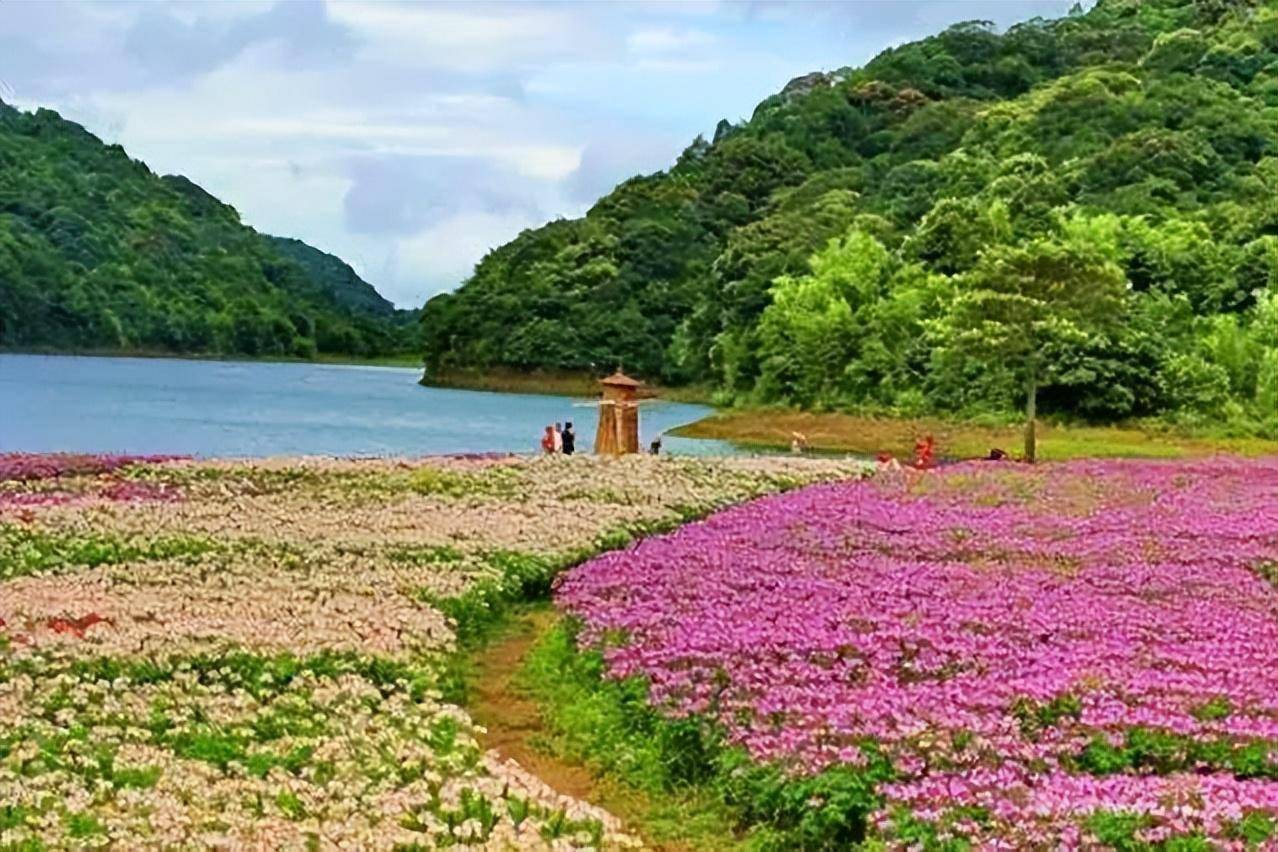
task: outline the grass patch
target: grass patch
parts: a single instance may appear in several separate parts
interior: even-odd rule
[[[606,679],[602,654],[578,649],[573,622],[564,619],[535,644],[519,676],[519,684],[540,704],[546,729],[543,746],[641,794],[630,821],[652,842],[696,849],[750,849],[754,850],[880,848],[885,844],[935,850],[965,850],[971,845],[954,831],[960,823],[984,823],[992,817],[981,808],[955,808],[934,821],[920,820],[905,809],[895,809],[882,836],[871,833],[866,820],[883,803],[877,788],[895,777],[894,767],[871,740],[858,744],[866,760],[863,767],[837,766],[811,777],[794,777],[776,766],[756,763],[742,749],[726,747],[712,722],[699,718],[673,719],[660,715],[648,702],[648,689],[641,679],[618,681]],[[1074,770],[1102,775],[1118,772],[1168,774],[1207,766],[1246,778],[1273,778],[1278,771],[1278,757],[1267,742],[1198,741],[1161,731],[1133,728],[1122,746],[1114,747],[1099,738],[1074,760]],[[1155,849],[1137,836],[1148,825],[1140,815],[1103,811],[1089,817],[1086,828],[1107,848],[1136,850]],[[1024,702],[1017,710],[1023,726],[1035,733],[1078,715],[1077,699],[1069,695],[1042,704]],[[1231,835],[1257,846],[1278,835],[1272,817],[1255,811],[1231,827]],[[1177,835],[1156,848],[1187,851],[1212,848],[1201,835]],[[1208,702],[1199,711],[1213,719],[1231,711],[1223,702]]]
[[[106,828],[96,817],[88,813],[82,813],[68,812],[65,818],[68,836],[75,839],[86,839],[106,834]]]
[[[428,546],[403,546],[390,549],[386,555],[394,561],[416,565],[445,565],[463,562],[465,555],[461,551],[448,545],[430,545]]]
[[[884,451],[903,459],[913,458],[915,440],[927,434],[935,436],[938,456],[949,458],[981,458],[994,446],[1017,455],[1023,442],[1021,425],[988,425],[954,422],[934,418],[906,419],[762,409],[749,409],[721,412],[674,430],[674,434],[686,437],[724,440],[748,447],[776,449],[789,446],[794,431],[804,434],[813,450],[871,456]],[[1041,460],[1061,460],[1085,457],[1175,458],[1225,453],[1255,456],[1278,453],[1278,441],[1261,438],[1220,437],[1179,432],[1170,428],[1109,426],[1066,426],[1039,422],[1038,451]]]
[[[444,496],[452,498],[469,498],[477,496],[496,496],[514,500],[521,495],[522,472],[513,466],[494,466],[475,472],[466,472],[428,465],[418,468],[406,476],[407,491],[428,496]]]
[[[463,650],[473,650],[491,635],[493,631],[505,621],[512,609],[525,602],[545,599],[549,596],[551,580],[564,565],[557,560],[511,551],[496,551],[485,557],[485,562],[493,569],[495,576],[473,582],[463,594],[449,597],[440,597],[425,591],[419,593],[419,598],[437,609],[452,620],[458,643]]]
[[[554,579],[560,572],[606,551],[624,548],[640,538],[668,532],[689,521],[705,515],[708,509],[681,505],[667,518],[633,522],[610,529],[598,535],[590,545],[577,551],[556,556],[544,556],[508,550],[492,551],[482,557],[491,576],[473,582],[462,595],[443,597],[424,590],[417,596],[451,618],[459,646],[463,651],[473,651],[482,645],[507,619],[512,612],[523,606],[548,600]],[[459,562],[465,556],[451,547],[437,547],[400,549],[392,554],[392,558],[423,564]]]
[[[1254,566],[1254,570],[1260,578],[1278,590],[1278,562],[1272,561],[1262,561]]]
[[[877,804],[875,786],[892,771],[877,749],[866,745],[868,769],[838,769],[810,779],[794,780],[777,767],[755,765],[742,752],[723,747],[716,729],[699,719],[676,721],[659,716],[647,703],[647,689],[638,681],[620,683],[604,680],[601,655],[578,652],[572,629],[563,622],[541,633],[518,675],[518,691],[545,709],[545,730],[532,742],[566,762],[600,773],[598,789],[591,799],[619,816],[653,842],[674,848],[715,850],[733,847],[761,849],[838,848],[864,840],[866,817]],[[605,551],[623,548],[644,537],[667,532],[723,506],[677,505],[663,518],[626,524],[603,532],[578,552],[549,557],[499,550],[483,557],[493,575],[474,584],[465,594],[447,598],[422,595],[453,620],[460,650],[448,656],[439,682],[446,700],[466,705],[474,695],[477,676],[488,666],[484,653],[517,616],[526,630],[548,611],[552,581],[559,572]],[[446,548],[400,553],[408,561],[451,562],[461,555]],[[763,490],[786,490],[801,483],[780,476]],[[483,826],[483,814],[470,815]],[[565,834],[581,827],[564,826]]]
[[[1105,737],[1098,736],[1072,761],[1077,770],[1098,775],[1121,773],[1152,773],[1162,775],[1207,769],[1230,772],[1238,778],[1278,779],[1278,744],[1262,740],[1240,740],[1228,738],[1200,739],[1159,729],[1136,727],[1126,730],[1121,745],[1114,745]],[[1223,718],[1221,706],[1208,704],[1199,710],[1210,718]]]
[[[739,846],[733,813],[709,791],[680,777],[688,771],[695,775],[706,765],[700,735],[691,729],[657,735],[659,721],[647,703],[647,692],[635,683],[615,684],[608,690],[602,689],[602,662],[597,655],[577,654],[571,631],[561,624],[543,635],[535,644],[516,680],[520,689],[527,692],[541,708],[546,731],[535,743],[562,759],[585,766],[632,795],[624,796],[622,811],[648,839],[659,844],[674,844],[691,849],[708,850]]]
[[[864,768],[837,767],[812,777],[794,778],[777,767],[755,763],[742,750],[725,746],[716,727],[703,718],[671,719],[658,714],[648,703],[648,690],[641,680],[616,681],[605,679],[601,653],[578,650],[572,625],[565,621],[547,633],[534,647],[521,674],[521,685],[544,707],[548,748],[642,792],[649,801],[638,825],[655,842],[680,844],[699,849],[844,849],[866,840],[868,814],[881,803],[875,788],[894,774],[890,764],[871,743],[861,745],[867,759]]]
[[[41,571],[75,566],[90,568],[106,564],[117,564],[129,561],[195,557],[217,549],[218,545],[211,539],[199,536],[159,536],[148,539],[128,539],[101,533],[68,534],[22,525],[0,523],[0,581]]]

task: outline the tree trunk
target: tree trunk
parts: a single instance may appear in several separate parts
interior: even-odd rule
[[[1036,413],[1037,379],[1035,374],[1031,372],[1027,385],[1026,416],[1024,439],[1024,457],[1025,461],[1032,464],[1036,461]]]

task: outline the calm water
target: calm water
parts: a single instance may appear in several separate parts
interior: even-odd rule
[[[0,355],[0,451],[58,451],[192,454],[202,456],[258,456],[282,454],[409,455],[467,452],[530,452],[536,450],[545,424],[570,420],[576,425],[579,449],[591,449],[598,412],[585,401],[546,395],[518,395],[426,388],[415,384],[420,372],[414,369],[326,365],[18,355]],[[641,438],[645,444],[661,431],[698,419],[710,411],[704,406],[655,402],[641,408]],[[665,437],[664,448],[675,453],[731,454],[731,444]]]

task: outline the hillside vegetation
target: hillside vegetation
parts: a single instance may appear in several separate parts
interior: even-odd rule
[[[697,138],[668,171],[625,181],[578,219],[553,221],[489,252],[458,292],[430,299],[424,313],[427,366],[439,371],[491,367],[598,370],[616,363],[664,383],[712,383],[729,402],[917,414],[1009,411],[1023,404],[1028,381],[1042,411],[1100,421],[1152,416],[1278,431],[1278,12],[1272,5],[1217,0],[1105,0],[1060,20],[1030,20],[1000,34],[984,21],[955,25],[941,34],[883,52],[862,68],[800,77],[761,103],[744,124],[721,122],[711,141]]]
[[[106,145],[86,130],[48,110],[26,113],[0,103],[0,348],[130,351],[308,357],[318,353],[369,356],[404,351],[417,345],[416,312],[398,312],[342,262],[300,242],[267,237],[242,224],[236,211],[182,176],[157,176],[117,145]]]

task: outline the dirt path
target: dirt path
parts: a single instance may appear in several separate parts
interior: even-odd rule
[[[556,612],[547,605],[513,618],[510,629],[482,649],[474,659],[473,678],[469,681],[467,709],[472,719],[488,731],[480,737],[481,745],[515,761],[562,794],[594,802],[597,784],[592,773],[584,767],[564,762],[532,745],[532,740],[543,730],[537,703],[515,685],[515,680],[526,656],[537,640],[555,624]]]
[[[691,847],[667,842],[655,843],[642,832],[641,824],[649,804],[643,795],[597,776],[587,767],[562,760],[535,745],[537,738],[544,730],[538,706],[516,683],[523,661],[537,640],[556,624],[559,615],[549,603],[516,616],[503,634],[491,641],[472,658],[473,668],[468,683],[467,711],[473,720],[487,731],[478,738],[482,746],[518,763],[558,792],[604,808],[622,821],[626,832],[642,838],[647,848],[669,852],[685,852]]]

